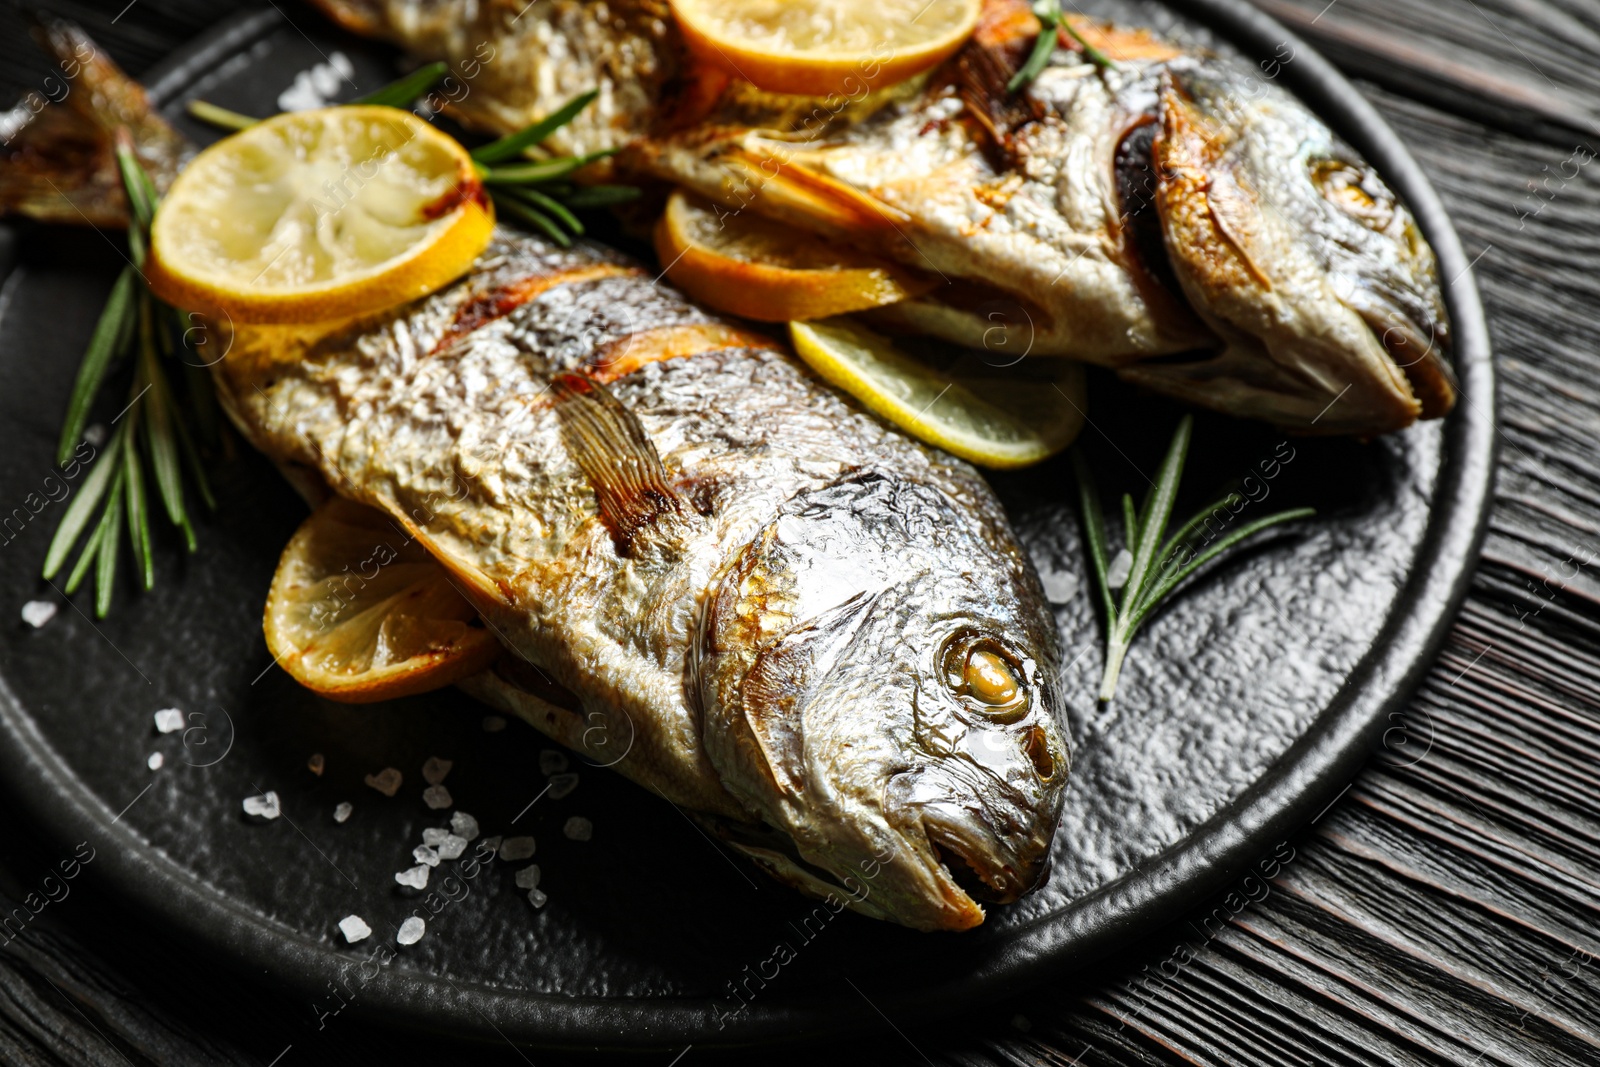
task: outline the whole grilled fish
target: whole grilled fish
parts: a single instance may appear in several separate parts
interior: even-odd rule
[[[683,47],[666,0],[316,0],[341,25],[396,43],[421,60],[449,60],[461,82],[452,110],[467,122],[498,134],[522,127],[597,84],[602,97],[555,140],[563,152],[625,147],[618,169],[687,186],[714,200],[868,248],[940,276],[948,284],[877,317],[975,347],[1004,333],[1008,348],[1105,364],[1129,380],[1191,402],[1308,432],[1377,434],[1447,413],[1455,400],[1447,330],[1434,257],[1410,214],[1362,158],[1281,87],[1222,56],[1181,51],[1145,33],[1081,19],[1074,26],[1116,64],[1102,71],[1067,39],[1042,74],[1018,94],[1004,88],[1031,48],[1040,27],[1022,0],[989,0],[968,45],[934,72],[890,88],[819,99],[773,94],[697,66]]]
[[[602,763],[629,746],[615,768],[674,803],[707,816],[724,838],[783,880],[818,895],[835,894],[863,912],[923,929],[962,929],[982,922],[981,900],[1012,901],[1042,877],[1069,767],[1053,681],[1058,666],[1053,616],[991,490],[968,465],[903,437],[815,379],[786,348],[707,314],[619,257],[588,246],[565,252],[503,229],[468,278],[419,303],[326,334],[285,328],[241,331],[217,371],[225,404],[261,451],[400,521],[444,567],[515,657],[464,687]]]

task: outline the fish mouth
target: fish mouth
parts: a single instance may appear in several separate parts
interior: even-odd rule
[[[1029,848],[1021,855],[1007,846],[993,833],[962,813],[939,810],[923,813],[922,825],[947,892],[952,890],[975,902],[1009,905],[1027,893],[1043,880],[1048,870],[1048,847]]]
[[[1343,302],[1361,318],[1376,337],[1390,360],[1404,376],[1421,408],[1421,418],[1428,419],[1443,417],[1453,408],[1459,384],[1446,357],[1450,347],[1449,327],[1443,320],[1430,315],[1409,313],[1395,300],[1375,289],[1365,288]]]

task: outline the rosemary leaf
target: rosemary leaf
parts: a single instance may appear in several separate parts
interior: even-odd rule
[[[1029,57],[1024,64],[1007,83],[1007,92],[1015,92],[1032,82],[1040,74],[1051,58],[1057,44],[1057,27],[1062,21],[1058,0],[1041,0],[1032,7],[1040,23],[1040,31]]]
[[[444,61],[429,64],[371,93],[350,101],[348,106],[365,105],[377,105],[403,108],[431,89],[448,73],[449,67]]]
[[[134,153],[130,136],[124,128],[119,128],[117,132],[115,151],[121,177],[132,215],[132,219],[140,229],[148,229],[154,214],[156,198],[154,194],[153,184]]]
[[[1130,552],[1137,543],[1139,535],[1139,522],[1131,494],[1125,493],[1122,498],[1124,533],[1124,543]]]
[[[1166,528],[1176,496],[1192,431],[1193,417],[1186,414],[1180,421],[1137,523],[1138,539],[1133,549],[1133,562],[1119,608],[1119,618],[1124,621],[1138,603]]]
[[[45,579],[52,579],[58,572],[111,484],[113,472],[120,466],[120,451],[125,443],[125,427],[118,427],[104,450],[93,464],[78,491],[69,504],[48,548],[42,574]]]
[[[1082,447],[1076,447],[1071,450],[1071,457],[1078,485],[1086,535],[1089,544],[1090,556],[1106,614],[1108,630],[1116,624],[1116,608],[1109,586],[1105,523],[1098,488],[1091,474]]]
[[[563,198],[570,208],[581,209],[602,207],[636,200],[641,194],[637,187],[621,185],[601,184],[576,189]]]
[[[553,216],[575,234],[584,234],[583,224],[564,204],[531,187],[505,187],[502,192],[527,203],[531,206],[543,210]]]
[[[621,149],[607,149],[579,156],[564,157],[543,161],[517,164],[501,167],[490,167],[484,177],[486,183],[492,185],[527,185],[545,182],[568,175],[597,160],[614,155]]]
[[[185,531],[192,552],[194,549],[194,536],[189,524],[183,501],[181,474],[170,406],[170,394],[157,358],[154,339],[151,333],[150,306],[147,302],[141,310],[140,345],[141,371],[148,384],[148,416],[143,423],[144,439],[148,447],[155,480],[170,521]]]
[[[1224,538],[1152,589],[1131,621],[1131,627],[1137,627],[1144,617],[1169,593],[1208,562],[1257,533],[1274,526],[1315,515],[1315,508],[1298,508],[1279,512],[1247,524]]]
[[[69,461],[83,433],[93,401],[103,383],[113,358],[126,347],[136,315],[134,289],[137,279],[136,271],[130,264],[119,274],[85,351],[72,392],[58,445],[56,461],[61,466]]]
[[[203,100],[195,99],[188,102],[187,111],[192,117],[207,124],[237,132],[257,124],[260,120],[253,117],[229,110]]]
[[[1117,70],[1116,65],[1097,48],[1089,43],[1072,24],[1070,19],[1062,18],[1059,25],[1079,44],[1085,57],[1098,67],[1104,70]]]
[[[480,163],[491,164],[519,156],[527,149],[540,143],[552,133],[569,122],[599,95],[599,89],[594,89],[575,97],[549,115],[517,132],[480,147],[471,153],[472,158]]]
[[[562,247],[571,247],[571,239],[555,222],[531,206],[504,195],[495,195],[494,200],[498,208],[526,221],[541,230],[552,240]]]
[[[137,448],[123,448],[124,480],[126,484],[127,525],[130,545],[143,589],[147,591],[154,587],[154,568],[143,474]],[[136,411],[129,414],[129,419],[137,418]]]
[[[106,519],[104,512],[86,542],[64,586],[64,593],[69,596],[74,594],[96,559],[103,547],[102,534]]]
[[[106,510],[100,537],[101,542],[97,553],[95,611],[96,618],[104,619],[109,611],[112,599],[118,555],[117,544],[120,537],[123,513],[122,500],[126,488],[124,472],[116,478]]]
[[[69,595],[74,593],[91,566],[101,554],[116,554],[115,538],[106,536],[111,529],[114,515],[120,514],[120,506],[123,470],[121,464],[115,461],[115,457],[109,457],[111,470],[109,498],[94,531],[85,543],[84,548],[68,579],[64,591]]]

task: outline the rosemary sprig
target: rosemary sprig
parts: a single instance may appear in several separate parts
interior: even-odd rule
[[[1097,48],[1088,42],[1062,13],[1059,0],[1036,0],[1032,9],[1040,24],[1040,32],[1028,59],[1007,84],[1007,92],[1014,92],[1031,83],[1043,70],[1048,63],[1056,47],[1059,29],[1064,29],[1081,47],[1086,58],[1103,70],[1114,70],[1116,65]]]
[[[533,153],[548,137],[569,123],[599,96],[596,89],[575,96],[551,114],[514,133],[476,148],[470,154],[500,213],[520,220],[565,248],[586,230],[574,211],[615,205],[638,198],[639,190],[629,186],[607,184],[579,186],[565,180],[582,167],[615,154],[615,148],[574,156],[534,158]],[[434,63],[351,103],[403,107],[431,89],[449,70],[445,63]],[[260,121],[197,99],[188,105],[189,114],[202,121],[236,132]]]
[[[126,405],[114,421],[114,430],[64,514],[46,554],[42,575],[51,580],[61,569],[80,538],[87,534],[64,588],[70,596],[93,571],[96,616],[104,619],[112,603],[121,535],[125,527],[140,586],[147,591],[155,584],[145,467],[153,474],[168,519],[183,531],[189,552],[197,548],[194,530],[184,498],[184,482],[176,457],[183,441],[192,455],[191,475],[208,506],[214,506],[177,397],[168,384],[165,367],[185,342],[174,343],[171,328],[180,324],[174,311],[151,296],[140,273],[149,240],[148,228],[159,198],[155,186],[136,158],[126,131],[117,131],[116,155],[129,207],[128,239],[131,264],[118,276],[80,364],[58,445],[57,462],[64,467],[76,453],[90,410],[117,358],[131,354],[132,373]],[[197,390],[210,388],[205,379],[187,378],[190,407],[200,406]]]
[[[1178,586],[1209,562],[1241,542],[1270,527],[1315,515],[1314,508],[1299,508],[1282,511],[1245,524],[1195,555],[1187,544],[1215,512],[1232,500],[1232,493],[1199,510],[1170,537],[1167,532],[1192,434],[1192,416],[1184,416],[1177,428],[1156,479],[1137,512],[1130,494],[1122,498],[1125,549],[1131,554],[1131,564],[1118,600],[1111,584],[1106,523],[1099,492],[1080,446],[1071,450],[1091,563],[1107,620],[1106,662],[1098,696],[1101,702],[1113,700],[1121,667],[1137,630]]]

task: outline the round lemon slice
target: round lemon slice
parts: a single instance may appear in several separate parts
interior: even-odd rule
[[[981,466],[999,469],[1019,468],[1039,462],[1069,447],[1083,426],[1086,406],[1084,370],[1079,364],[1039,357],[1008,367],[989,367],[977,351],[928,346],[936,362],[910,356],[889,339],[845,318],[823,321],[790,323],[791,334],[798,353],[825,380],[851,394],[870,410],[921,440]]]
[[[226,315],[243,323],[306,323],[358,316],[424,296],[462,275],[487,245],[495,219],[471,158],[460,144],[407,111],[377,105],[291,112],[263,121],[204,150],[181,172],[162,201],[153,222],[147,274],[154,294],[177,307]]]
[[[981,0],[670,0],[688,48],[704,62],[773,92],[819,96],[837,93],[854,99],[864,88],[893,84],[934,66],[956,51],[973,31],[979,16]]]
[[[930,291],[937,283],[889,262],[815,237],[747,212],[720,211],[707,201],[680,190],[673,193],[655,231],[655,247],[670,280],[696,299],[715,308],[750,319],[775,322],[826,317],[890,304]]]
[[[438,689],[486,668],[499,654],[500,645],[479,622],[476,610],[450,582],[445,568],[378,511],[336,497],[318,508],[299,528],[284,551],[272,584],[263,621],[268,647],[278,664],[300,683],[322,696],[348,703],[368,703]]]

